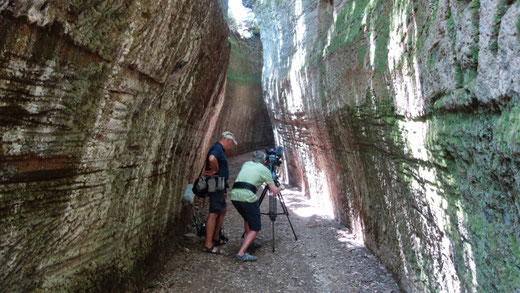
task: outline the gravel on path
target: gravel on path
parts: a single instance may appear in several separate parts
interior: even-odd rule
[[[380,263],[354,236],[347,228],[333,219],[320,215],[319,210],[296,189],[285,189],[282,194],[289,211],[289,216],[298,237],[296,242],[286,216],[281,214],[275,220],[275,252],[272,251],[272,223],[267,215],[262,215],[262,230],[257,237],[264,246],[250,253],[258,257],[258,262],[239,263],[234,259],[242,241],[243,221],[228,199],[228,210],[224,223],[224,228],[230,239],[223,247],[225,255],[214,255],[202,252],[203,238],[197,237],[195,233],[187,233],[172,253],[168,254],[170,258],[160,273],[145,287],[145,292],[389,292],[400,292],[396,282]],[[231,179],[235,178],[242,164],[251,158],[251,153],[230,158]],[[261,205],[261,212],[268,212],[268,196]]]

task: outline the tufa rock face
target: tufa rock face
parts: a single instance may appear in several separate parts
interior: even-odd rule
[[[225,79],[230,49],[227,43],[228,29],[217,1],[209,0],[198,1],[176,0],[172,1],[48,1],[2,1],[0,7],[0,228],[0,287],[8,291],[60,291],[109,290],[119,287],[121,279],[135,271],[136,265],[152,254],[180,214],[182,194],[187,183],[192,180],[209,145],[224,99]]]
[[[265,147],[272,146],[274,142],[272,127],[266,105],[263,98],[261,79],[262,75],[262,45],[259,37],[255,36],[248,39],[242,39],[237,33],[232,33],[229,38],[229,42],[231,46],[230,63],[227,72],[227,77],[226,98],[214,136],[213,141],[219,140],[221,133],[227,130],[231,131],[236,137],[238,144],[225,154],[228,156],[243,153]]]
[[[512,291],[520,290],[520,135],[520,2],[516,1],[367,1],[322,0],[318,1],[249,1],[259,19],[264,53],[263,83],[274,124],[276,142],[285,146],[289,177],[344,223],[350,225],[396,277],[404,290],[409,292]],[[327,206],[328,192],[334,203]]]

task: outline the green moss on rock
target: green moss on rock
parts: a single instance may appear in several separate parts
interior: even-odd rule
[[[260,58],[260,56],[254,52],[246,40],[241,39],[235,35],[228,36],[228,42],[231,46],[231,50],[230,63],[227,70],[227,77],[228,81],[236,82],[243,85],[250,84],[261,85],[262,74],[259,60],[253,60],[256,58]]]
[[[520,18],[519,18],[516,25],[517,29],[518,39],[520,43]]]
[[[519,142],[516,134],[519,126],[518,109],[514,107],[498,112],[478,108],[476,113],[461,113],[443,114],[435,119],[436,145],[441,146],[443,156],[454,162],[451,172],[458,178],[454,183],[461,194],[460,206],[467,216],[467,221],[463,221],[467,227],[458,227],[454,226],[458,217],[458,209],[449,209],[452,225],[451,239],[455,244],[455,249],[458,261],[457,271],[467,288],[473,287],[471,279],[476,276],[479,290],[487,291],[492,290],[507,291],[513,290],[520,280],[520,259],[516,255],[513,241],[504,241],[500,239],[510,239],[510,228],[504,218],[518,217],[516,207],[508,204],[520,191],[515,183],[518,179],[511,175],[518,173],[518,167],[510,160],[517,155]],[[471,231],[469,243],[459,240],[463,237],[458,235],[460,229]],[[475,262],[476,275],[467,275],[468,261]],[[464,245],[471,246],[472,255],[468,256],[463,255]]]
[[[507,0],[500,0],[497,5],[496,11],[493,20],[493,29],[491,37],[490,49],[493,54],[496,55],[498,51],[498,39],[501,21],[507,10],[509,6],[507,3]]]

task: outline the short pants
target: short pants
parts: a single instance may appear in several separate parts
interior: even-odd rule
[[[259,205],[258,201],[253,203],[237,201],[232,201],[232,203],[239,213],[248,224],[251,231],[257,231],[257,232],[261,230],[261,222]]]
[[[209,208],[209,213],[215,213],[220,214],[226,206],[225,193],[225,191],[218,191],[210,193],[209,194],[210,201]]]

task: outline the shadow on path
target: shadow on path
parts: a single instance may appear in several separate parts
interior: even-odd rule
[[[290,218],[299,240],[295,240],[285,215],[279,216],[275,222],[276,244],[276,251],[272,253],[271,240],[271,222],[268,216],[262,216],[262,229],[258,238],[264,246],[251,253],[259,258],[257,262],[247,263],[239,263],[235,261],[234,256],[238,250],[242,241],[243,221],[229,201],[224,227],[230,238],[228,244],[224,245],[225,255],[213,255],[202,252],[203,239],[188,233],[178,249],[171,253],[171,257],[160,274],[148,284],[145,292],[400,292],[396,283],[375,257],[360,243],[355,241],[354,237],[347,228],[336,221],[319,215],[319,211],[295,189],[287,189],[282,193],[290,213]],[[230,158],[231,179],[235,178],[243,162],[250,159],[252,153]],[[261,208],[262,212],[268,212],[268,200],[266,196]]]

